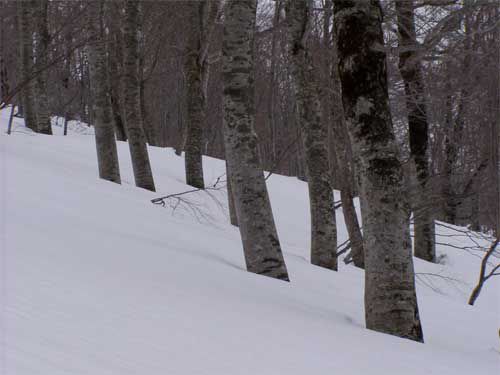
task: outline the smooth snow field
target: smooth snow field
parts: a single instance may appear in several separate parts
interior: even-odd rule
[[[482,254],[476,244],[487,246],[488,241],[479,234],[458,232],[451,226],[437,225],[438,254],[444,256],[441,265],[415,260],[420,311],[425,337],[425,345],[364,329],[363,271],[341,261],[338,273],[309,264],[309,210],[306,184],[295,178],[273,175],[267,183],[291,282],[284,282],[246,272],[238,229],[228,223],[226,190],[187,194],[182,202],[172,200],[164,207],[151,204],[150,199],[192,189],[184,183],[184,160],[169,149],[149,147],[157,193],[135,188],[127,143],[118,142],[122,186],[98,179],[94,136],[89,128],[72,121],[68,137],[62,137],[61,121],[52,125],[56,136],[37,135],[24,128],[21,119],[15,119],[12,135],[6,136],[8,110],[0,112],[0,237],[1,256],[0,375],[372,375],[491,375],[500,374],[500,275],[487,281],[474,307],[468,306],[466,301],[477,279]],[[204,163],[207,186],[225,173],[224,161],[206,157]],[[340,245],[347,237],[341,210],[336,210]]]

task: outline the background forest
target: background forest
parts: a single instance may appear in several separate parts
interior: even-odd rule
[[[229,328],[215,331],[201,312],[192,318],[220,348],[251,315],[270,309],[268,324],[283,317],[284,324],[316,325],[315,314],[332,316],[347,343],[367,339],[360,353],[385,345],[384,349],[412,353],[411,345],[430,344],[432,349],[417,349],[416,362],[444,346],[443,358],[430,361],[425,371],[413,366],[409,374],[429,374],[441,365],[454,374],[471,372],[474,366],[485,373],[498,365],[497,349],[491,343],[498,326],[495,276],[500,275],[500,3],[496,0],[211,0],[188,1],[120,0],[0,0],[0,122],[7,136],[2,136],[4,181],[4,240],[5,280],[14,280],[5,296],[16,290],[38,311],[49,311],[41,292],[24,290],[19,285],[36,285],[47,277],[78,283],[79,272],[64,274],[66,268],[77,267],[85,242],[91,258],[103,257],[103,274],[94,274],[105,292],[116,290],[104,274],[119,277],[125,268],[136,278],[122,278],[132,297],[162,308],[157,291],[181,295],[179,305],[167,298],[172,309],[169,330],[197,307],[190,305],[206,293],[224,316],[228,302],[241,292],[260,302],[239,315],[228,315]],[[17,311],[5,326],[6,337],[18,336],[25,307],[15,300],[10,311]],[[38,365],[7,342],[2,350],[14,352],[12,372]],[[71,256],[63,252],[54,231],[45,229],[42,217],[51,223],[62,223]],[[165,345],[153,331],[143,330],[144,310],[135,327],[149,345]],[[36,176],[40,194],[31,214],[27,189],[30,174]],[[100,299],[99,283],[91,282],[77,293],[92,296],[82,311]],[[399,361],[376,365],[372,373],[405,373]],[[353,354],[337,370],[350,375],[363,371]],[[133,305],[124,301],[103,302],[109,311],[127,310]],[[323,354],[319,355],[317,373],[335,373]],[[283,374],[279,365],[266,372],[248,365],[241,373]],[[216,360],[198,373],[223,373],[220,360]],[[72,226],[87,216],[96,220],[80,233]],[[304,360],[289,368],[313,368],[310,350]],[[181,341],[201,336],[185,327],[179,337]],[[24,219],[32,224],[32,234],[20,239]],[[79,315],[63,298],[53,306]],[[39,262],[48,274],[21,271]],[[45,244],[39,255],[31,254],[31,240]],[[78,197],[77,215],[62,204]],[[83,262],[81,270],[92,274],[102,267]],[[374,331],[409,340],[373,338]],[[161,373],[168,369],[160,360],[150,373]],[[274,328],[252,321],[266,336]],[[131,374],[142,365],[120,362]],[[42,260],[45,250],[53,253],[53,265]],[[151,289],[143,296],[133,290],[141,284]],[[485,300],[483,309],[470,310],[478,299]],[[47,359],[53,357],[59,344],[48,347]],[[108,185],[94,184],[90,170]],[[142,258],[137,249],[153,252],[150,259]],[[25,351],[39,352],[30,338]],[[139,354],[140,359],[156,355],[154,349]],[[193,373],[185,367],[175,365],[176,373]],[[235,269],[249,271],[248,276],[232,275]],[[202,268],[189,258],[193,256],[206,262]],[[447,322],[447,299],[454,302]],[[60,299],[60,285],[49,290]],[[453,333],[453,323],[468,326]],[[252,338],[246,343],[258,347],[260,339]],[[162,290],[168,282],[180,289]],[[296,307],[305,315],[295,321]],[[112,256],[124,267],[113,268]],[[464,359],[475,356],[468,370]],[[152,203],[166,209],[151,212]],[[378,361],[376,355],[366,359],[370,365]],[[73,241],[85,232],[81,245]],[[90,139],[95,140],[95,149],[88,149]],[[157,326],[166,322],[151,316]],[[236,367],[249,359],[235,359]],[[310,295],[311,285],[322,285]],[[235,310],[244,310],[238,299]]]

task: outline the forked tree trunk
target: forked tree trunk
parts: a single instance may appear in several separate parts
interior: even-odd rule
[[[35,108],[35,97],[33,79],[33,32],[31,28],[33,24],[33,0],[27,1],[20,1],[16,3],[17,7],[17,11],[19,34],[18,44],[20,49],[19,54],[21,61],[19,71],[22,85],[21,95],[21,99],[26,127],[37,132],[37,122]]]
[[[115,136],[111,114],[110,102],[108,96],[108,74],[106,60],[105,33],[104,19],[103,15],[104,11],[104,0],[89,2],[88,22],[88,26],[91,42],[89,47],[90,75],[91,90],[93,97],[93,114],[97,154],[99,174],[100,178],[121,184]]]
[[[136,186],[155,192],[155,187],[147,149],[146,139],[143,128],[142,123],[140,103],[140,89],[138,75],[138,44],[137,25],[139,21],[139,2],[136,0],[126,0],[124,5],[125,11],[123,26],[124,56],[124,68],[123,75],[125,118],[125,122],[127,130],[128,140]]]
[[[338,42],[339,74],[342,85],[342,93],[347,126],[353,142],[353,153],[359,160],[360,169],[365,255],[365,315],[367,328],[417,341],[424,341],[419,317],[415,286],[415,278],[410,244],[407,237],[408,223],[405,213],[401,163],[398,158],[398,150],[393,130],[389,106],[386,65],[386,56],[383,50],[382,11],[378,1],[353,1],[335,0],[335,25]]]
[[[294,90],[297,107],[297,122],[301,129],[304,144],[307,179],[309,190],[311,225],[311,263],[328,269],[337,270],[337,258],[336,254],[337,242],[337,235],[335,217],[333,191],[331,184],[328,149],[328,132],[322,120],[321,105],[319,93],[319,84],[313,64],[310,48],[308,44],[308,37],[312,27],[312,18],[313,0],[299,1],[288,0],[286,4],[286,19],[289,41],[289,52]]]
[[[225,15],[223,51],[224,113],[224,129],[225,151],[234,198],[246,263],[248,271],[287,281],[289,280],[279,241],[257,148],[258,141],[254,129],[255,103],[253,42],[255,31],[257,0],[231,0],[226,3]]]
[[[35,3],[34,8],[36,31],[36,39],[37,41],[35,50],[36,58],[37,75],[35,85],[37,97],[36,103],[37,105],[37,128],[39,133],[52,135],[51,123],[48,105],[47,86],[47,73],[46,66],[48,61],[48,57],[50,37],[47,24],[48,0],[39,0]]]
[[[416,37],[414,9],[413,0],[397,0],[396,7],[400,51],[399,56],[399,67],[405,86],[406,105],[408,113],[408,118],[410,153],[416,168],[417,188],[413,195],[412,203],[414,214],[414,251],[416,257],[432,262],[436,261],[433,204],[429,199],[430,191],[429,185],[430,171],[428,157],[428,127],[426,101],[424,91],[424,85],[420,59],[415,49],[418,43]]]

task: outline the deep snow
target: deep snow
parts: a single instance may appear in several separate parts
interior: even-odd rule
[[[173,149],[149,148],[158,193],[153,193],[134,187],[127,143],[118,142],[122,186],[98,179],[94,139],[89,129],[72,122],[69,136],[61,138],[62,128],[54,124],[55,137],[36,135],[23,128],[22,120],[16,119],[12,136],[5,135],[8,111],[0,112],[1,312],[0,375],[136,374],[141,375],[297,375],[314,374],[455,375],[464,374],[487,375],[500,373],[500,297],[500,278],[488,281],[474,308],[465,303],[477,277],[481,253],[439,245],[438,252],[445,255],[445,264],[435,265],[415,259],[420,309],[426,343],[420,344],[364,329],[363,272],[341,262],[340,272],[332,272],[308,264],[309,231],[307,185],[294,178],[273,175],[268,181],[273,208],[292,283],[286,283],[246,272],[238,230],[228,224],[225,191],[214,192],[213,198],[202,192],[186,196],[197,206],[193,212],[185,205],[164,208],[151,204],[151,198],[190,189],[184,184],[183,159],[174,155]],[[204,157],[205,179],[212,182],[225,172],[223,161]],[[474,246],[467,237],[448,237],[456,232],[438,225],[438,242]],[[337,211],[339,243],[347,239],[341,209]]]

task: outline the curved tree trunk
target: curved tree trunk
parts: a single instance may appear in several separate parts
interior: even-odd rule
[[[304,143],[307,178],[309,192],[311,223],[311,263],[328,269],[337,270],[337,258],[336,254],[337,242],[337,235],[335,217],[333,191],[331,183],[327,142],[327,131],[322,120],[321,105],[319,94],[319,84],[313,65],[311,53],[307,44],[308,36],[312,27],[311,22],[313,1],[297,1],[289,0],[286,4],[286,17],[289,40],[289,51],[297,110],[297,121],[300,127]]]
[[[385,52],[379,50],[384,44],[382,28],[382,12],[378,1],[350,1],[336,0],[335,5],[335,25],[338,42],[339,74],[342,85],[342,94],[347,126],[351,136],[355,156],[359,158],[361,185],[365,253],[365,314],[367,328],[417,341],[424,341],[417,304],[411,246],[407,239],[408,227],[404,208],[405,198],[403,193],[402,172],[389,107]]]
[[[27,127],[34,131],[38,131],[35,107],[35,97],[33,79],[33,33],[31,27],[33,23],[33,0],[21,1],[16,3],[17,7],[17,12],[19,32],[19,39],[18,41],[20,50],[19,55],[21,59],[20,67],[19,71],[20,75],[20,80],[23,85],[21,92],[21,99],[26,128]]]
[[[36,56],[36,64],[38,72],[35,85],[37,97],[37,124],[38,132],[40,133],[52,135],[51,123],[48,105],[47,86],[47,72],[46,67],[48,60],[48,48],[50,40],[50,37],[47,24],[48,0],[38,0],[35,4],[35,19],[37,42],[35,50]]]
[[[428,147],[428,133],[427,110],[420,59],[415,50],[417,44],[414,15],[414,5],[412,0],[397,0],[396,5],[400,52],[399,68],[404,82],[408,117],[410,153],[415,165],[418,186],[417,191],[413,194],[414,198],[412,204],[414,212],[414,249],[416,257],[432,262],[436,261],[433,206],[428,198],[430,195],[429,186],[430,170],[427,151]]]
[[[88,25],[91,41],[89,48],[89,61],[91,90],[93,97],[93,114],[99,174],[100,178],[121,184],[118,158],[115,137],[111,113],[110,102],[108,96],[108,76],[106,60],[105,33],[105,27],[103,23],[104,4],[103,0],[94,1],[89,4]]]
[[[231,0],[226,3],[223,50],[224,114],[224,135],[226,156],[242,241],[248,271],[287,281],[289,280],[278,237],[262,169],[260,163],[257,146],[258,141],[254,129],[255,103],[253,43],[255,28],[257,4],[256,0]]]
[[[124,56],[124,70],[123,74],[124,84],[124,95],[125,121],[136,186],[155,192],[155,187],[151,168],[148,153],[145,135],[143,130],[140,104],[140,88],[138,76],[138,42],[137,27],[139,20],[139,2],[136,0],[125,0],[125,14],[123,26]]]

